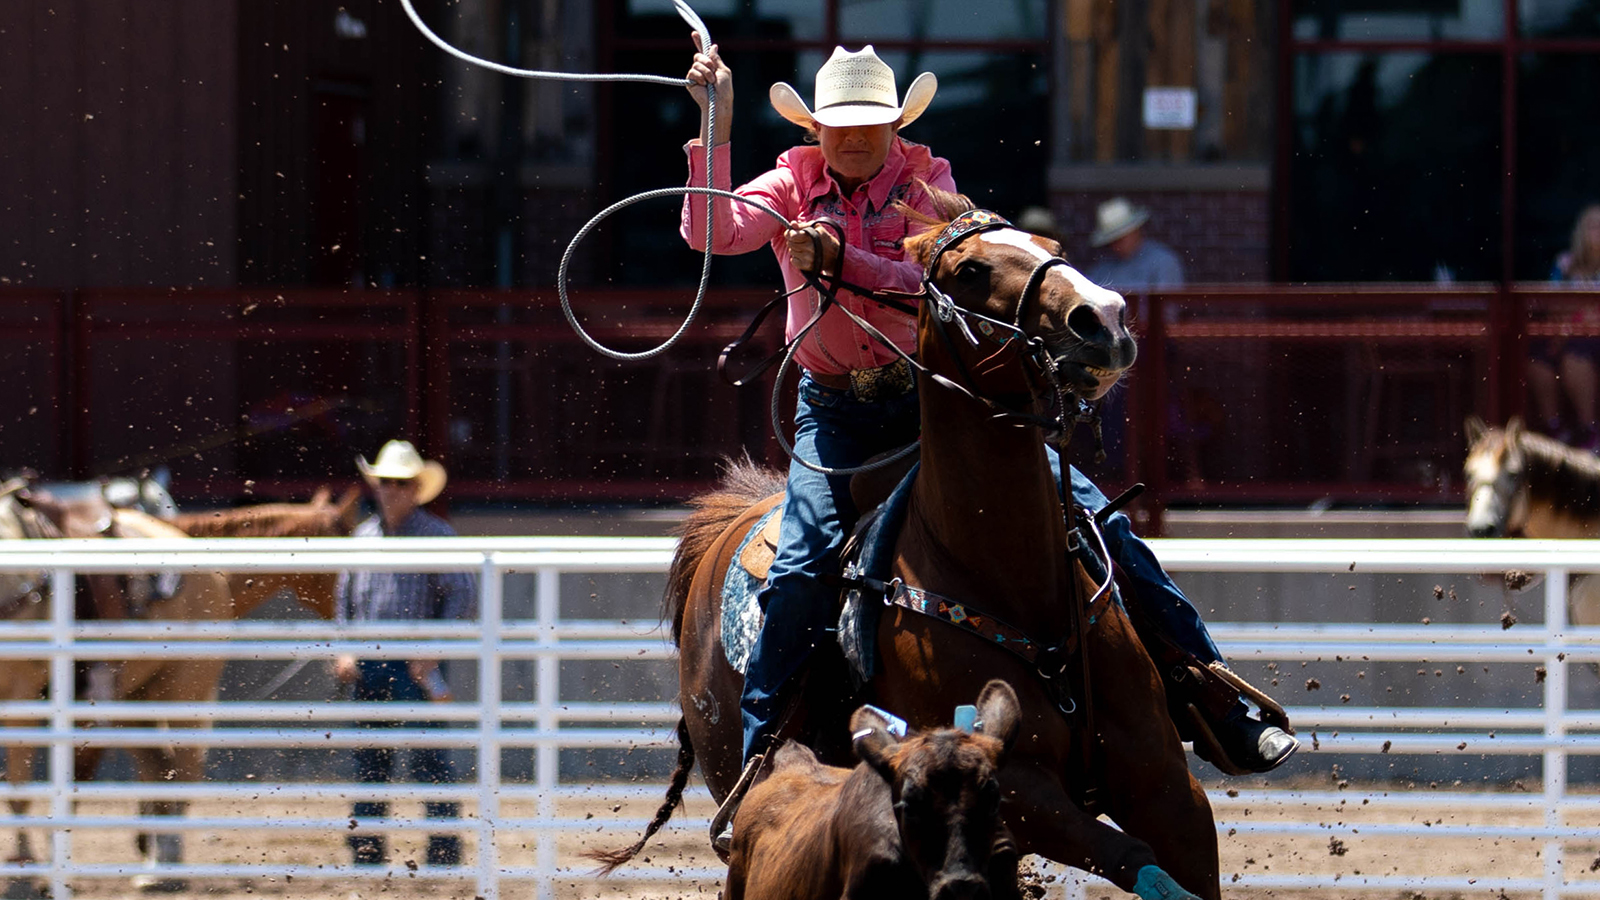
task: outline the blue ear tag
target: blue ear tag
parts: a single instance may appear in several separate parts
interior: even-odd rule
[[[976,721],[977,711],[975,705],[958,705],[955,710],[953,727],[965,733],[973,733]]]

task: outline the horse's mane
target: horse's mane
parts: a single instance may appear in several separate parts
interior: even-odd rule
[[[716,490],[692,499],[689,504],[694,508],[677,529],[680,541],[669,570],[663,599],[662,620],[671,622],[674,644],[680,639],[683,609],[696,568],[709,547],[730,523],[757,502],[785,489],[785,473],[755,463],[746,456],[740,459],[726,458],[722,477]]]
[[[172,520],[173,524],[192,537],[283,537],[344,536],[350,532],[338,520],[339,508],[329,505],[276,503],[209,512],[180,514]]]
[[[1523,430],[1518,433],[1518,443],[1527,460],[1526,477],[1530,495],[1550,502],[1554,508],[1584,518],[1600,518],[1600,456],[1569,446],[1544,435]]]
[[[962,213],[975,209],[976,205],[966,195],[943,190],[918,179],[915,184],[925,193],[934,212],[931,216],[900,201],[895,204],[909,221],[923,228],[920,232],[905,239],[904,248],[910,257],[923,261],[927,259],[931,244],[946,225]]]

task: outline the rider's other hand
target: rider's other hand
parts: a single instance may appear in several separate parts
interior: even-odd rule
[[[784,234],[792,262],[803,272],[815,273],[819,270],[830,273],[836,271],[840,245],[831,230],[817,225],[791,226]]]

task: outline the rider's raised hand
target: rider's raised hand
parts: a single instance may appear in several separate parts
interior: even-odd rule
[[[706,142],[704,123],[705,113],[708,103],[706,85],[712,84],[715,88],[718,116],[715,131],[715,144],[727,143],[731,133],[733,91],[731,69],[721,60],[717,44],[712,44],[709,49],[700,49],[700,35],[694,34],[693,39],[698,50],[686,77],[689,92],[702,110],[701,141]]]

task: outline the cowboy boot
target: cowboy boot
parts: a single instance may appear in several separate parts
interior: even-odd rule
[[[1299,747],[1286,713],[1276,701],[1234,673],[1220,661],[1206,664],[1172,640],[1147,616],[1134,609],[1130,609],[1137,633],[1162,677],[1167,697],[1168,711],[1182,739],[1192,742],[1196,754],[1228,775],[1260,774],[1276,768],[1288,759]],[[1259,704],[1260,716],[1252,716],[1241,695]]]
[[[1162,665],[1162,674],[1167,690],[1169,711],[1182,738],[1192,742],[1196,754],[1228,775],[1262,774],[1283,764],[1300,746],[1281,707],[1219,662],[1207,666],[1185,653],[1188,658],[1176,665]],[[1249,707],[1240,699],[1242,693],[1262,704],[1260,717],[1250,715]]]
[[[1228,774],[1259,774],[1273,770],[1286,761],[1299,747],[1299,740],[1282,729],[1249,715],[1248,708],[1241,704],[1236,712],[1218,723],[1207,723],[1216,742],[1213,747],[1196,740],[1194,746],[1197,754]],[[1229,762],[1235,771],[1229,772]]]

